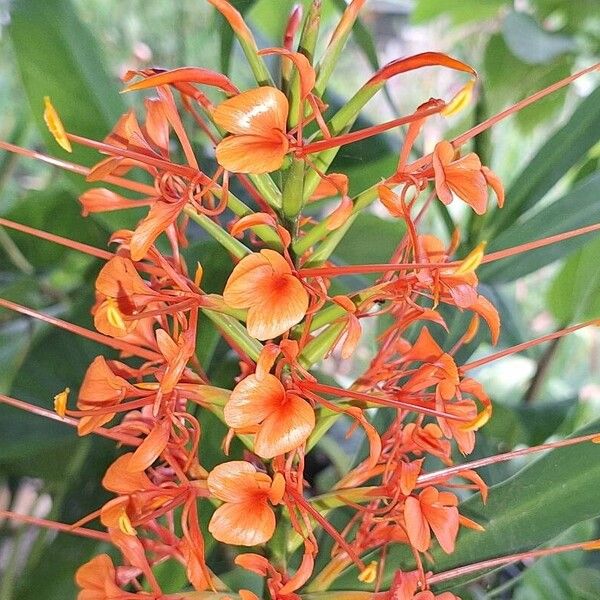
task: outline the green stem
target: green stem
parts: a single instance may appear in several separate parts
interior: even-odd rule
[[[256,362],[263,347],[259,341],[251,337],[244,326],[231,316],[207,309],[202,312],[215,324],[222,334],[232,339],[247,356]]]
[[[296,220],[303,207],[304,201],[304,197],[303,193],[305,168],[304,161],[300,159],[294,159],[285,179],[284,184],[282,201],[282,205],[284,215],[290,222],[295,223]],[[295,233],[292,231],[292,235]]]
[[[212,237],[234,256],[240,260],[252,252],[244,244],[232,236],[206,215],[198,213],[192,206],[186,206],[183,211],[195,222],[199,225]]]

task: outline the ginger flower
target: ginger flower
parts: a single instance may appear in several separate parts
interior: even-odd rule
[[[476,213],[480,215],[486,213],[488,194],[487,189],[488,185],[492,187],[496,195],[499,207],[503,206],[504,196],[504,191],[500,180],[488,167],[482,166],[479,157],[474,153],[470,153],[461,158],[455,159],[455,149],[449,141],[441,141],[436,146],[433,153],[433,167],[435,178],[435,186],[437,194],[442,202],[447,205],[451,203],[454,194],[471,206]]]
[[[431,530],[435,534],[443,550],[448,554],[453,552],[456,538],[458,533],[459,518],[456,495],[448,492],[439,492],[435,487],[426,487],[417,497],[409,496],[406,500],[404,511],[405,526],[411,545],[420,552],[425,552],[429,549],[431,542]]]
[[[314,410],[308,402],[296,394],[287,392],[277,377],[267,374],[260,378],[253,374],[242,380],[234,389],[229,400],[224,409],[225,422],[234,429],[257,428],[254,444],[254,452],[266,460],[298,448],[308,437],[314,428],[315,422]]]
[[[77,600],[104,600],[108,599],[121,600],[139,598],[139,595],[123,591],[119,586],[117,582],[117,572],[110,557],[106,553],[95,557],[88,562],[84,564],[77,570],[75,578],[77,584],[81,589],[77,596]],[[151,598],[155,596],[147,596],[147,598]]]
[[[225,302],[233,308],[248,309],[247,326],[249,334],[260,340],[266,340],[279,336],[301,321],[308,308],[309,296],[299,279],[293,274],[290,266],[283,256],[272,250],[264,249],[257,253],[250,254],[241,260],[228,279],[223,295]]]
[[[231,461],[217,466],[208,475],[207,484],[211,494],[225,503],[214,512],[209,524],[209,531],[217,540],[227,544],[249,546],[265,543],[273,536],[276,523],[275,514],[270,504],[277,504],[281,501],[285,488],[284,478],[278,474],[273,478],[264,473],[258,472],[254,465],[244,461]]]
[[[289,108],[287,97],[279,90],[272,87],[261,87],[246,91],[223,102],[214,110],[213,117],[216,123],[232,135],[221,141],[216,147],[216,157],[219,164],[227,170],[238,173],[249,173],[258,174],[271,172],[281,168],[289,148],[289,143],[286,133],[286,127]]]

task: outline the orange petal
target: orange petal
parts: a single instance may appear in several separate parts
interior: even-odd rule
[[[300,281],[292,275],[282,275],[275,286],[265,283],[257,293],[264,299],[260,305],[253,306],[248,310],[247,327],[249,334],[259,340],[271,339],[283,334],[303,319],[308,308],[309,300],[308,293]]]
[[[78,198],[82,206],[82,215],[86,216],[91,213],[112,211],[143,206],[148,203],[144,201],[132,200],[124,197],[112,191],[105,188],[94,188],[85,192]]]
[[[219,164],[228,171],[236,173],[247,173],[258,174],[267,173],[278,170],[283,165],[284,159],[289,147],[289,142],[286,136],[278,130],[273,129],[270,137],[259,135],[234,135],[226,138],[219,143],[216,148],[216,157]]]
[[[297,68],[301,85],[300,90],[302,100],[307,97],[314,87],[316,79],[316,75],[314,69],[306,56],[298,52],[293,52],[284,48],[267,48],[260,51],[258,54],[263,55],[277,54],[285,57],[291,60]]]
[[[209,523],[209,530],[215,539],[224,543],[234,545],[252,546],[265,543],[271,538],[274,532],[276,523],[274,512],[265,500],[251,500],[243,503],[225,503],[215,511]]]
[[[157,294],[141,277],[132,261],[125,257],[117,256],[110,259],[101,270],[96,280],[95,286],[97,291],[107,296],[114,298],[128,297],[133,301],[132,295],[140,294],[144,296]]]
[[[195,83],[207,85],[221,89],[230,94],[237,94],[239,90],[236,87],[226,76],[217,72],[208,69],[197,67],[182,67],[147,77],[142,80],[127,86],[124,91],[127,92],[183,82],[188,83]]]
[[[207,482],[210,493],[225,502],[242,502],[256,498],[260,493],[264,492],[266,498],[269,492],[272,480],[267,474],[258,472],[254,465],[245,461],[230,461],[216,466],[208,475]]]
[[[146,255],[150,247],[159,235],[166,230],[168,226],[174,222],[183,208],[183,204],[180,202],[172,203],[157,201],[151,208],[148,214],[137,226],[131,238],[130,247],[130,252],[132,260],[137,261],[142,260]]]
[[[425,509],[426,518],[430,525],[443,550],[448,554],[454,552],[455,541],[458,533],[459,521],[458,508],[454,507],[446,507],[431,509]]]
[[[426,52],[409,57],[394,60],[383,67],[370,79],[367,85],[372,84],[379,84],[384,82],[396,75],[413,70],[429,66],[441,66],[468,73],[477,78],[477,73],[473,68],[466,64],[445,54],[436,52]]]
[[[234,269],[227,281],[223,294],[224,299],[227,304],[233,308],[247,308],[257,302],[256,289],[260,282],[272,277],[273,271],[271,265],[263,253],[252,253],[243,258]]]
[[[146,111],[145,128],[148,138],[159,148],[166,154],[168,153],[169,143],[169,123],[167,118],[163,109],[163,101],[157,98],[145,98],[145,103]]]
[[[286,96],[279,90],[273,87],[265,86],[243,92],[223,102],[214,109],[213,118],[217,124],[230,133],[242,135],[253,135],[271,138],[275,129],[284,134],[286,129],[289,106]]]
[[[329,173],[326,177],[321,179],[316,189],[311,196],[309,200],[314,201],[339,195],[347,195],[349,187],[348,179],[347,175],[339,173]]]
[[[148,477],[143,471],[133,472],[128,469],[129,462],[134,453],[128,453],[123,455],[110,465],[102,481],[103,488],[118,494],[130,494],[144,490],[153,489],[154,486]]]
[[[165,449],[169,440],[171,429],[171,425],[169,419],[165,419],[155,425],[149,434],[135,451],[128,462],[127,469],[130,472],[144,471],[146,468],[150,467]]]
[[[409,496],[405,501],[404,514],[404,518],[407,532],[411,545],[420,552],[424,552],[428,550],[431,542],[431,536],[429,526],[421,510],[421,505],[418,499],[413,496]]]
[[[267,374],[261,380],[255,375],[250,375],[241,381],[233,390],[229,400],[224,409],[225,422],[232,428],[243,428],[257,425],[280,408],[286,400],[286,394],[282,384],[277,377]]]
[[[274,412],[267,417],[260,427],[254,442],[254,451],[262,458],[269,459],[295,449],[304,443],[314,428],[315,424],[314,408],[305,400],[294,394],[287,394],[287,401]]]

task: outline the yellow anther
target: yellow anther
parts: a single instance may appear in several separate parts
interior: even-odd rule
[[[133,527],[127,514],[124,510],[119,514],[118,521],[118,525],[120,530],[126,535],[135,536],[137,533]]]
[[[119,309],[118,304],[116,300],[112,298],[108,298],[106,302],[107,302],[107,306],[106,315],[108,322],[114,327],[123,331],[126,331],[126,325],[123,319],[121,311]]]
[[[600,540],[593,540],[584,544],[583,544],[582,548],[585,550],[600,550]]]
[[[486,406],[473,420],[467,423],[463,423],[459,428],[460,430],[465,431],[476,431],[483,426],[488,422],[492,414],[492,406]]]
[[[471,101],[475,84],[475,80],[471,80],[462,88],[442,110],[441,113],[445,117],[454,115],[463,110]]]
[[[477,269],[483,260],[485,248],[488,243],[484,241],[478,244],[465,258],[457,268],[454,273],[456,275],[464,275],[472,273]]]
[[[203,268],[199,262],[197,262],[197,266],[194,278],[194,282],[197,287],[199,287],[203,276]]]
[[[377,561],[373,561],[358,575],[358,580],[363,583],[374,583],[377,577],[378,569],[378,565]]]
[[[600,444],[600,435],[595,436],[597,437],[592,438],[592,443],[599,444]]]
[[[72,152],[72,148],[61,120],[56,110],[52,104],[49,97],[47,95],[44,99],[45,108],[44,109],[44,119],[49,130],[58,144],[68,152]]]
[[[66,412],[68,397],[71,389],[67,387],[61,392],[54,396],[54,409],[57,414],[61,417],[65,416]]]

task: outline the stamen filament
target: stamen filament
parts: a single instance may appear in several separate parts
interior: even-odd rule
[[[0,519],[7,519],[27,523],[41,528],[52,529],[64,533],[68,533],[101,541],[110,543],[110,538],[109,534],[102,532],[80,527],[74,528],[70,525],[58,522],[32,516],[19,514],[8,510],[0,510]]]
[[[529,551],[483,561],[460,567],[441,573],[432,576],[427,579],[427,583],[432,585],[463,576],[476,571],[487,569],[511,563],[528,559],[538,558],[563,552],[577,550],[584,550],[589,549],[589,546],[594,543],[594,539],[590,541],[581,542],[564,545],[546,549]]]
[[[562,329],[529,341],[518,344],[482,358],[463,365],[458,369],[463,372],[476,368],[488,363],[505,357],[506,356],[526,350],[529,348],[554,339],[558,338],[589,326],[600,324],[600,320],[597,319],[588,321]]]
[[[124,351],[139,357],[152,361],[161,360],[162,356],[156,352],[139,347],[124,341],[101,334],[52,316],[21,305],[2,298],[0,298],[0,307],[6,308],[51,324],[60,328],[120,351]]]
[[[77,428],[78,420],[67,416],[61,417],[56,412],[1,394],[0,395],[0,402],[14,407],[24,411],[69,425]],[[93,430],[93,433],[131,446],[139,446],[142,440],[138,438],[122,433],[115,432],[110,429],[102,427],[98,427]]]
[[[571,446],[581,443],[592,441],[599,438],[600,434],[599,432],[591,434],[567,439],[512,451],[480,459],[434,472],[419,476],[417,479],[417,485],[431,484],[440,481],[445,481],[450,475],[458,475],[462,472],[476,469],[491,465],[496,463],[508,461],[518,457],[547,450]]]

